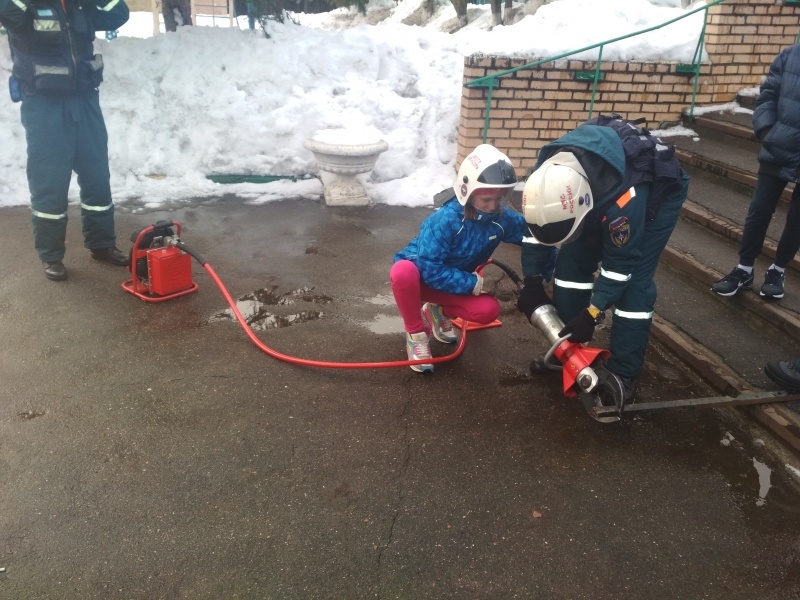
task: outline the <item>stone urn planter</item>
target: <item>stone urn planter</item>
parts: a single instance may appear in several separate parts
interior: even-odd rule
[[[327,206],[358,206],[367,205],[369,201],[366,191],[356,175],[372,172],[380,154],[388,149],[388,144],[373,134],[364,130],[344,129],[328,129],[318,131],[304,143],[304,147],[313,153],[321,171],[320,175],[324,188],[324,196]]]

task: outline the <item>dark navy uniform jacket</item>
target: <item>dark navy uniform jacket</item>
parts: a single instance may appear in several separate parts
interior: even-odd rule
[[[621,297],[627,285],[634,266],[641,256],[640,245],[644,233],[650,184],[641,184],[625,190],[626,160],[622,143],[617,133],[609,127],[584,124],[544,147],[540,153],[537,166],[559,151],[576,148],[591,154],[587,158],[599,166],[594,175],[589,174],[594,204],[586,220],[581,238],[571,243],[587,245],[587,251],[599,251],[596,259],[603,262],[600,272],[594,284],[592,304],[598,308],[605,309],[615,304]],[[535,243],[531,237],[523,244],[522,261],[523,272],[526,276],[541,274],[550,259],[552,248]]]
[[[69,92],[96,88],[102,80],[103,63],[101,56],[92,50],[96,31],[115,30],[128,20],[129,10],[124,0],[0,0],[0,23],[7,29],[13,62],[13,75],[20,80],[23,90],[27,92]]]

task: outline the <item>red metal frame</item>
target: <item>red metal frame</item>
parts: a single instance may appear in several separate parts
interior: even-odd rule
[[[131,272],[132,278],[122,283],[121,286],[123,290],[132,294],[144,301],[151,302],[161,302],[178,297],[190,294],[198,290],[198,285],[192,281],[192,286],[186,289],[163,295],[156,295],[152,293],[148,285],[143,284],[141,279],[138,277],[136,266],[139,259],[143,258],[147,259],[148,252],[162,249],[155,249],[147,248],[143,249],[139,247],[140,243],[144,236],[154,230],[154,226],[150,225],[142,230],[138,235],[131,252],[131,263],[128,268]],[[176,227],[176,233],[179,238],[182,230],[180,222],[171,221],[172,225]]]

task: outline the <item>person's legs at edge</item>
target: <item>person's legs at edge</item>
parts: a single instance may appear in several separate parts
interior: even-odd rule
[[[785,270],[800,248],[800,184],[794,190],[788,209],[786,220],[778,245],[774,261],[765,275],[764,283],[760,291],[761,296],[770,299],[780,299],[784,297]]]
[[[65,253],[65,241],[67,225],[67,201],[76,142],[74,125],[68,118],[64,98],[45,95],[31,95],[24,99],[21,109],[21,121],[25,130],[27,145],[27,175],[30,192],[34,245],[39,258],[45,265],[45,273],[48,278],[57,280],[66,279],[67,275],[62,263]],[[48,271],[50,265],[59,266],[59,272],[52,276]]]
[[[712,285],[712,290],[722,296],[733,296],[741,289],[751,287],[754,280],[754,266],[756,257],[761,253],[766,234],[781,193],[786,186],[786,182],[766,173],[759,172],[756,184],[745,221],[742,238],[739,247],[739,262],[730,273]]]
[[[759,173],[745,221],[742,238],[739,249],[739,261],[742,266],[753,267],[756,258],[761,252],[768,228],[782,192],[788,182],[764,173]]]
[[[115,247],[114,209],[110,186],[110,174],[108,156],[108,136],[99,102],[99,94],[95,89],[75,96],[73,110],[81,116],[78,125],[78,141],[74,167],[80,188],[82,229],[85,247],[91,250]]]

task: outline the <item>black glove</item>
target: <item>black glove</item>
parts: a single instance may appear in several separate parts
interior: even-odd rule
[[[570,320],[558,334],[560,338],[564,337],[571,333],[569,340],[576,343],[585,343],[592,340],[595,327],[598,321],[590,314],[588,308],[581,311],[577,316]]]
[[[529,321],[533,312],[539,307],[548,304],[552,304],[551,300],[544,289],[543,279],[541,275],[524,277],[524,286],[521,290],[516,304],[517,308],[527,316]]]

